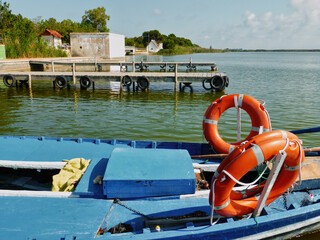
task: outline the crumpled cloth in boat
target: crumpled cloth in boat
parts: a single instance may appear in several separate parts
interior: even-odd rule
[[[67,161],[66,165],[60,170],[59,174],[54,175],[53,178],[52,187],[52,191],[69,192],[74,191],[75,187],[75,185],[81,178],[83,174],[87,168],[90,162],[90,160],[86,160],[83,158],[75,158],[68,161],[69,160],[64,160],[62,161]]]

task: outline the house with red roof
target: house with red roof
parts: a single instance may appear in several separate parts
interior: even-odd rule
[[[45,30],[45,31],[39,35],[39,36],[43,38],[48,42],[49,46],[55,46],[53,47],[58,48],[62,46],[62,40],[60,40],[64,37],[61,34],[54,30],[46,29]]]

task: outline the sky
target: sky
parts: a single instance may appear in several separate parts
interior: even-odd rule
[[[106,14],[110,16],[107,26],[112,33],[122,34],[128,37],[140,37],[144,31],[158,30],[163,34],[168,35],[172,33],[179,37],[188,38],[194,43],[206,48],[210,47],[220,49],[231,48],[254,49],[320,49],[320,0],[156,0],[78,0],[1,0],[10,4],[10,8],[14,14],[19,14],[30,19],[41,17],[41,19],[48,19],[52,17],[60,21],[68,19],[79,23],[86,10],[92,9],[103,6],[106,10]]]

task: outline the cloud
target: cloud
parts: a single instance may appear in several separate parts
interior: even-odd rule
[[[162,10],[156,8],[156,9],[153,10],[154,14],[157,15],[162,15],[163,11],[162,13]]]
[[[320,34],[320,29],[318,26],[320,22],[320,5],[318,0],[291,0],[290,5],[292,11],[286,14],[282,13],[276,14],[269,12],[258,14],[250,11],[246,11],[243,16],[243,21],[237,24],[230,25],[226,30],[222,30],[220,38],[222,40],[227,44],[234,47],[239,47],[252,49],[259,48],[320,48],[318,41]]]
[[[291,6],[295,9],[307,20],[309,24],[313,25],[317,25],[319,23],[320,17],[320,5],[318,0],[292,0],[291,2]]]

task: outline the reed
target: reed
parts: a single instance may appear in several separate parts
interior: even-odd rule
[[[36,38],[12,38],[10,37],[6,39],[6,52],[7,58],[28,58],[51,57],[65,57],[68,55],[61,49],[57,49],[48,45],[46,41],[43,39],[35,37]]]

